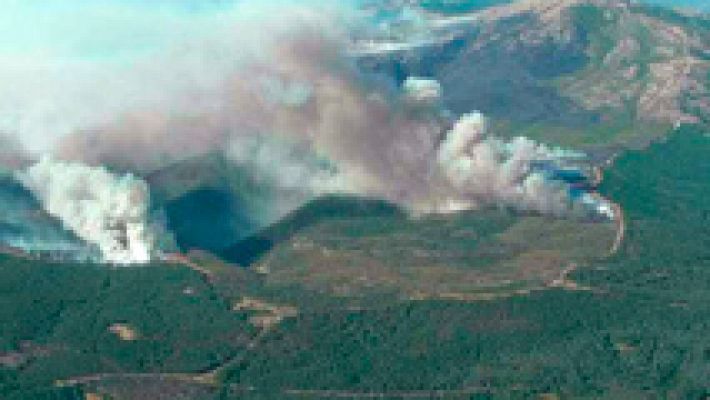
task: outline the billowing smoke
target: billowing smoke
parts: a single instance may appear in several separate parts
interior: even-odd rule
[[[466,202],[471,198],[482,202],[511,204],[525,210],[536,210],[546,213],[561,213],[569,208],[569,199],[567,189],[559,183],[549,182],[542,172],[534,170],[531,166],[534,161],[555,159],[553,153],[546,147],[524,137],[519,137],[509,142],[493,137],[487,136],[486,122],[482,114],[476,112],[463,116],[447,134],[438,151],[438,162],[445,176],[459,196],[453,203],[462,208],[469,208],[473,205]]]
[[[60,220],[65,227],[73,232],[80,238],[98,247],[105,262],[117,264],[146,263],[152,258],[155,238],[148,217],[149,193],[147,183],[131,175],[116,175],[101,167],[95,168],[76,163],[59,162],[45,158],[25,170],[17,173],[17,179],[36,196],[48,213]]]
[[[531,173],[528,162],[545,152],[544,148],[524,139],[506,143],[487,135],[481,116],[465,116],[457,122],[439,105],[440,88],[435,80],[410,78],[403,88],[360,71],[348,53],[351,40],[337,25],[338,18],[324,18],[325,10],[315,7],[300,7],[291,23],[274,31],[264,42],[259,54],[243,58],[225,79],[225,85],[208,103],[219,107],[195,108],[189,117],[177,117],[165,112],[144,112],[127,116],[116,123],[96,130],[79,132],[63,139],[59,156],[95,164],[107,163],[127,169],[139,170],[155,168],[162,162],[220,149],[228,149],[227,154],[238,162],[250,162],[286,186],[305,188],[305,197],[335,190],[385,198],[419,212],[426,212],[476,207],[482,204],[500,203],[519,208],[561,213],[566,204],[555,184],[553,188],[540,176]],[[325,159],[325,168],[319,169],[313,159]],[[254,142],[263,144],[253,152]]]
[[[88,83],[55,83],[57,90],[50,93],[27,92],[54,111],[49,118],[40,111],[36,122],[31,113],[16,112],[23,117],[16,127],[19,138],[27,125],[36,140],[38,131],[47,132],[48,143],[57,144],[49,151],[57,162],[47,158],[19,174],[20,179],[63,224],[85,240],[98,246],[106,261],[120,263],[148,261],[154,251],[155,238],[148,218],[148,185],[131,174],[116,175],[106,169],[146,174],[184,159],[219,151],[238,164],[247,165],[278,187],[275,217],[313,197],[328,192],[346,192],[388,199],[417,213],[453,211],[495,204],[562,215],[571,207],[566,189],[533,169],[533,160],[555,158],[550,150],[523,137],[506,142],[487,132],[484,117],[476,112],[457,118],[440,106],[441,86],[434,80],[410,77],[402,87],[386,77],[372,75],[359,69],[353,53],[359,35],[369,28],[349,2],[305,1],[237,2],[214,17],[199,16],[201,22],[176,39],[178,46],[171,47],[169,39],[154,46],[162,51],[142,51],[142,58],[112,57],[108,63],[100,57],[57,63],[64,75],[97,78]],[[12,123],[5,120],[0,128],[11,129]],[[69,134],[51,136],[54,128]],[[9,93],[26,92],[11,85]],[[13,108],[13,102],[4,102],[0,106]],[[46,121],[60,121],[48,127]]]

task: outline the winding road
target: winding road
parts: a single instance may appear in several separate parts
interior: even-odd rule
[[[248,342],[244,349],[214,368],[202,372],[192,373],[106,373],[89,375],[62,380],[54,383],[58,386],[70,386],[83,385],[108,379],[157,379],[163,381],[171,381],[184,382],[202,385],[218,386],[220,373],[230,367],[243,361],[249,354],[271,330],[271,326],[265,326]],[[364,399],[393,397],[402,398],[444,398],[482,393],[490,393],[490,388],[484,387],[471,387],[457,390],[425,391],[366,392],[329,390],[284,389],[283,393],[292,397]],[[616,235],[612,246],[609,252],[609,257],[617,254],[624,242],[626,226],[623,208],[618,204],[603,196],[599,192],[595,192],[596,196],[610,204],[614,211],[614,219],[616,226]],[[208,285],[212,285],[215,278],[212,272],[191,260],[188,256],[176,253],[163,255],[162,261],[169,262],[185,266],[199,273]],[[563,287],[573,290],[581,289],[575,283],[567,279],[567,275],[576,269],[577,264],[572,264],[561,273],[559,278],[551,283],[548,287]],[[597,187],[602,183],[604,174],[602,166],[596,166],[594,170],[594,186]],[[230,385],[233,389],[251,391],[253,388],[236,385]],[[614,157],[606,162],[607,167],[613,163]]]

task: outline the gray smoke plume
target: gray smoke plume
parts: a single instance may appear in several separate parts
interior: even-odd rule
[[[100,118],[78,118],[93,122],[59,138],[52,156],[59,161],[44,159],[17,176],[39,198],[47,210],[85,241],[98,245],[108,262],[146,262],[154,251],[154,239],[148,218],[148,186],[134,175],[117,175],[100,166],[142,174],[193,156],[221,150],[235,162],[249,165],[292,194],[294,200],[278,205],[285,211],[316,195],[333,192],[344,192],[383,198],[404,206],[416,213],[445,212],[496,204],[560,215],[568,210],[570,201],[564,187],[549,181],[532,167],[533,160],[554,158],[554,152],[524,137],[505,142],[487,132],[484,116],[474,112],[457,119],[440,106],[441,87],[435,80],[411,77],[401,88],[392,81],[360,71],[351,51],[355,46],[353,34],[366,29],[349,6],[310,1],[240,3],[225,17],[234,22],[232,29],[220,29],[216,36],[204,35],[180,50],[191,54],[181,58],[179,50],[151,59],[127,72],[124,79],[135,92],[129,97],[140,99],[142,89],[151,101],[137,103],[133,109],[123,102],[111,122],[95,124],[107,120],[104,108]],[[97,87],[96,98],[113,95],[105,88]],[[155,95],[166,91],[170,96]]]
[[[114,125],[88,132],[80,132],[64,139],[59,154],[63,157],[95,164],[105,163],[133,170],[156,168],[162,162],[224,148],[238,162],[253,162],[266,174],[278,176],[277,182],[304,188],[311,195],[331,191],[343,191],[385,198],[419,212],[443,211],[495,203],[545,212],[562,213],[567,205],[565,191],[531,171],[530,161],[550,154],[544,147],[522,138],[507,142],[488,135],[481,114],[465,115],[456,123],[439,106],[440,86],[433,80],[410,78],[402,88],[360,72],[349,54],[350,37],[337,26],[337,18],[324,18],[323,10],[311,7],[298,9],[300,13],[287,27],[276,30],[264,43],[259,54],[241,60],[225,79],[225,86],[207,103],[220,106],[209,109],[196,108],[189,117],[175,117],[165,113],[144,111],[126,117]],[[319,169],[307,163],[308,158],[320,158],[329,161],[329,168]],[[239,147],[251,148],[255,142],[268,144],[255,153]],[[306,156],[295,158],[289,148],[299,148]]]
[[[19,140],[11,135],[0,132],[0,173],[19,168],[30,162],[31,157]]]

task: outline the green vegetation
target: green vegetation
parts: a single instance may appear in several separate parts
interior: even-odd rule
[[[610,13],[606,10],[590,4],[584,4],[576,6],[571,9],[573,24],[579,29],[581,29],[584,37],[589,42],[592,53],[605,55],[609,53],[616,44],[617,38],[611,30],[618,24],[618,15],[615,13]]]
[[[523,290],[537,289],[556,279],[572,263],[585,263],[605,255],[611,247],[615,233],[614,224],[570,219],[557,220],[500,209],[491,209],[442,215],[410,216],[390,204],[380,201],[336,196],[323,198],[310,203],[256,236],[238,243],[224,254],[225,258],[263,273],[264,289],[276,292],[293,287],[345,298],[370,299],[379,295],[393,295],[398,298],[481,298],[492,295],[500,296]],[[300,306],[309,306],[298,300]]]
[[[649,397],[701,399],[710,392],[710,343],[705,339],[710,319],[707,288],[710,277],[708,180],[710,175],[705,156],[710,150],[710,138],[690,128],[643,152],[631,152],[616,163],[604,185],[604,190],[624,205],[630,227],[626,244],[615,258],[583,268],[575,278],[593,289],[589,291],[550,290],[527,296],[470,304],[455,302],[419,302],[362,310],[300,316],[269,336],[252,358],[231,369],[224,378],[229,382],[268,388],[376,392],[450,390],[454,399],[456,391],[485,392],[497,397],[526,397],[555,392],[562,397],[627,398]]]
[[[553,118],[549,115],[531,120],[517,120],[514,116],[498,115],[494,127],[496,133],[509,137],[523,135],[551,144],[593,151],[621,148],[639,148],[668,132],[672,122],[659,122],[654,116],[640,114],[640,98],[647,88],[660,84],[650,74],[652,64],[680,56],[663,54],[663,49],[681,54],[685,51],[664,37],[657,36],[649,22],[641,18],[643,9],[633,9],[629,15],[619,9],[586,4],[573,6],[569,9],[571,42],[576,44],[564,53],[571,53],[575,50],[584,54],[584,64],[561,73],[551,75],[540,81],[543,86],[568,102],[566,109],[559,111],[566,119]],[[530,91],[515,91],[520,96],[529,95]],[[535,54],[535,47],[520,51]],[[546,65],[541,59],[531,65]],[[512,103],[508,101],[503,103],[503,107],[510,107]],[[573,118],[576,113],[584,117]],[[559,51],[560,44],[554,44]]]
[[[508,137],[517,136],[525,136],[545,143],[589,151],[612,148],[625,147],[638,147],[639,142],[644,144],[667,133],[670,128],[669,124],[653,123],[645,123],[635,119],[632,115],[621,116],[612,112],[610,117],[601,117],[602,120],[597,123],[579,127],[558,125],[542,122],[522,124],[513,122],[497,122],[493,128],[497,134]]]
[[[620,11],[591,5],[580,5],[571,8],[571,16],[574,26],[582,31],[583,37],[589,44],[588,50],[591,55],[589,69],[604,69],[605,58],[619,45],[620,40],[634,39],[639,45],[638,51],[633,54],[633,58],[625,60],[625,66],[638,65],[639,69],[636,79],[643,79],[649,71],[649,66],[656,58],[652,34],[647,26],[637,20],[628,18],[622,21]]]
[[[249,266],[270,251],[276,243],[285,241],[306,227],[317,224],[325,220],[359,219],[364,217],[377,218],[404,218],[404,211],[385,201],[334,195],[321,198],[311,202],[307,205],[285,217],[271,226],[235,244],[223,252],[224,258],[244,266]]]
[[[144,372],[201,371],[219,364],[242,349],[255,331],[247,322],[247,314],[233,312],[196,273],[183,267],[158,265],[142,268],[112,268],[89,265],[49,265],[1,256],[0,264],[0,356],[15,356],[15,362],[2,362],[11,369],[4,372],[0,396],[14,388],[49,387],[55,380],[103,372]],[[109,328],[118,324],[130,327],[135,337],[122,338]]]
[[[333,296],[295,286],[276,289],[262,286],[247,270],[233,269],[206,255],[199,259],[216,275],[210,286],[190,270],[168,266],[134,269],[111,269],[93,266],[47,265],[7,258],[0,259],[0,355],[17,352],[27,356],[21,367],[0,369],[0,398],[79,398],[81,388],[52,388],[55,379],[104,371],[202,371],[241,351],[256,331],[247,322],[249,314],[230,312],[231,302],[245,295],[270,298],[291,296],[309,307],[299,307],[298,316],[285,319],[262,336],[260,342],[218,375],[224,385],[214,388],[186,382],[174,383],[156,378],[106,378],[83,389],[140,399],[171,390],[196,398],[244,399],[325,398],[345,395],[359,399],[358,393],[381,394],[383,398],[401,398],[403,394],[434,397],[435,389],[442,398],[535,398],[548,393],[564,398],[645,398],[702,399],[710,395],[709,293],[710,275],[710,203],[708,199],[710,136],[696,128],[685,127],[650,148],[625,154],[608,171],[601,190],[624,206],[627,225],[626,242],[617,255],[605,260],[587,260],[571,277],[583,290],[550,289],[517,296],[474,302],[432,300],[372,302],[357,307],[326,300]],[[318,231],[324,244],[357,247],[358,237],[400,235],[417,228],[432,236],[455,230],[449,220],[439,232],[431,222],[411,221],[407,229],[374,222],[397,218],[398,210],[360,202],[362,208],[381,210],[376,219],[320,219],[316,225],[294,223],[271,237],[291,239]],[[481,232],[480,240],[527,237],[530,227],[501,214],[490,226],[473,215],[460,217]],[[131,325],[139,334],[137,341],[121,341],[106,328],[115,321]],[[266,259],[279,244],[259,259]],[[355,241],[337,241],[340,236]],[[186,295],[185,286],[195,289]]]

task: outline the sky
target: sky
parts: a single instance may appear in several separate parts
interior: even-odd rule
[[[235,2],[200,0],[149,0],[3,0],[3,11],[0,15],[1,49],[3,55],[30,55],[98,57],[118,57],[131,53],[161,46],[192,33],[206,22],[213,23]]]
[[[649,0],[649,2],[657,4],[662,5],[673,7],[683,7],[696,8],[705,11],[710,11],[710,0]]]
[[[52,144],[53,139],[76,129],[87,129],[130,109],[160,103],[184,88],[219,84],[212,77],[220,76],[217,70],[229,63],[226,40],[236,34],[232,13],[236,3],[216,0],[3,0],[3,10],[0,14],[0,94],[0,132],[19,134],[30,148],[41,151]],[[211,55],[209,46],[216,46]]]

